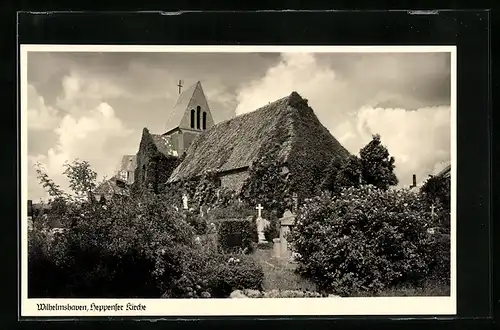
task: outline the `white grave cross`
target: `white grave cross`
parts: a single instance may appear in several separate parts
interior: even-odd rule
[[[435,213],[435,207],[433,203],[430,208],[431,208],[431,216],[434,217]]]
[[[258,211],[258,218],[261,218],[261,212],[264,208],[262,207],[260,203],[259,203],[257,207],[256,208]]]

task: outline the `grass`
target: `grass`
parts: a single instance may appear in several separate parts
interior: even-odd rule
[[[273,249],[257,249],[254,254],[254,258],[260,263],[263,269],[265,278],[264,279],[263,288],[266,292],[274,289],[279,290],[317,291],[314,283],[302,277],[294,271],[298,265],[288,262],[285,258],[285,260],[278,259],[273,257]]]
[[[374,297],[372,296],[381,297],[406,297],[417,296],[421,297],[450,296],[450,286],[432,281],[424,282],[421,287],[403,286],[392,288],[387,289],[376,294],[367,294],[362,292],[349,295],[352,297]]]

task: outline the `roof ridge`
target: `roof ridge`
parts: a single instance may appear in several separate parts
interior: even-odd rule
[[[247,112],[237,115],[233,117],[220,122],[213,126],[214,127],[224,123],[229,122],[237,118],[241,118],[248,115],[255,113],[266,108],[286,99],[290,97],[290,95],[287,96],[283,97],[282,97],[265,105],[255,109],[249,112]]]

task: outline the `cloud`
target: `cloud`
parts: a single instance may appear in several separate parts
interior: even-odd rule
[[[36,89],[33,85],[28,85],[27,119],[28,130],[37,130],[35,131],[48,130],[53,129],[57,125],[59,121],[58,112],[54,107],[46,105],[43,97],[39,95]]]
[[[93,169],[98,173],[100,177],[113,175],[116,165],[120,158],[128,149],[121,142],[133,133],[116,115],[115,110],[104,100],[117,92],[112,89],[99,89],[101,85],[97,82],[89,84],[75,73],[63,79],[64,93],[59,99],[58,105],[66,114],[59,122],[54,132],[57,136],[57,144],[53,147],[49,148],[45,154],[33,155],[28,158],[31,167],[29,175],[30,197],[36,199],[42,197],[36,179],[35,171],[32,167],[36,162],[40,162],[49,176],[64,189],[68,189],[68,182],[62,174],[65,162],[71,162],[76,159],[89,161]]]
[[[451,142],[450,137],[450,109],[447,105],[413,110],[364,107],[359,110],[356,116],[349,121],[345,121],[334,129],[340,142],[349,150],[354,153],[358,153],[359,149],[369,142],[373,134],[380,134],[384,145],[388,148],[390,154],[396,158],[396,174],[400,180],[401,185],[411,185],[411,176],[415,173],[419,181],[436,172],[450,159]]]
[[[447,76],[446,59],[429,54],[425,57],[418,54],[395,56],[391,54],[364,54],[358,55],[346,54],[344,59],[338,56],[337,63],[324,55],[320,58],[312,54],[289,53],[282,55],[281,61],[276,65],[268,69],[264,76],[238,89],[236,113],[240,114],[251,111],[296,91],[309,101],[319,119],[342,144],[353,154],[358,154],[360,148],[370,141],[372,134],[377,133],[381,135],[382,141],[396,159],[396,173],[402,185],[410,185],[412,173],[421,178],[435,172],[436,168],[450,159],[450,100],[446,100],[446,87],[442,93],[438,90]]]

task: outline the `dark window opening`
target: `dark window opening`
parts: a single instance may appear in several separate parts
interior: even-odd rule
[[[203,130],[206,130],[206,126],[207,114],[206,112],[203,112],[203,122],[202,120],[203,126]]]
[[[197,129],[200,129],[200,117],[201,107],[199,106],[197,106]]]
[[[193,128],[194,130],[195,126],[195,111],[193,108],[191,111],[191,128]]]

